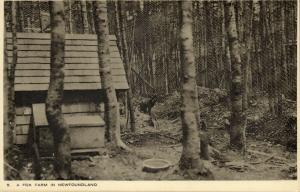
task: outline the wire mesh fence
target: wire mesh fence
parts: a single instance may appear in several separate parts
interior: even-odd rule
[[[131,77],[128,81],[135,95],[167,94],[180,89],[181,81],[181,72],[179,38],[180,19],[177,1],[145,1],[141,2],[131,1],[126,1],[124,6],[126,18],[124,18],[129,60],[131,64]],[[296,99],[296,86],[297,48],[296,44],[297,24],[296,18],[297,12],[296,1],[279,1],[274,4],[273,13],[270,6],[266,8],[266,13],[259,12],[255,6],[250,11],[252,16],[247,15],[247,8],[236,5],[237,23],[239,31],[242,57],[242,63],[247,62],[243,57],[250,51],[250,81],[253,91],[267,91],[271,81],[276,82],[271,86],[278,86],[284,89],[284,94],[291,98]],[[230,75],[230,64],[228,60],[227,40],[224,19],[223,5],[221,1],[195,1],[192,14],[194,19],[193,27],[194,51],[197,75],[196,79],[199,86],[229,89]],[[17,32],[50,33],[50,18],[49,3],[45,1],[18,1],[17,12]],[[95,26],[93,16],[93,8],[92,1],[86,1],[84,6],[82,1],[65,1],[66,33],[95,33]],[[116,12],[115,1],[108,1],[109,32],[117,35]],[[273,39],[263,39],[262,34],[267,32],[257,30],[264,16],[270,19],[266,22],[276,27],[273,35],[271,30],[267,35],[275,36]],[[253,26],[250,32],[253,38],[250,50],[248,50],[244,42],[243,32],[249,28],[248,23],[242,23],[251,21]],[[5,17],[6,31],[11,31],[11,8],[8,0],[5,4]],[[277,81],[274,80],[269,66],[277,66],[276,70],[281,71]],[[266,55],[274,45],[276,53],[274,60]],[[270,41],[267,45],[267,51],[263,49],[262,44]],[[277,30],[283,22],[283,31]],[[87,32],[85,28],[85,13],[87,21]],[[122,48],[119,42],[119,49],[122,53]],[[286,69],[281,69],[286,62]],[[277,65],[270,65],[273,61]],[[282,52],[284,46],[285,53]]]

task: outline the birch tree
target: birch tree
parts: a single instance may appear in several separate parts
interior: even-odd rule
[[[84,33],[89,33],[88,17],[87,14],[87,4],[86,0],[81,0],[80,4],[81,3],[82,20],[84,31],[83,29]]]
[[[129,61],[128,49],[126,37],[125,28],[124,18],[126,18],[126,16],[123,9],[122,8],[122,2],[118,1],[116,4],[118,13],[119,21],[119,27],[117,27],[120,31],[121,39],[121,43],[123,51],[122,50],[124,62],[125,64],[125,68],[127,80],[130,87],[131,71],[131,64]],[[126,96],[127,98],[129,113],[130,117],[130,127],[133,132],[135,131],[135,119],[134,112],[132,104],[132,99],[133,97],[131,88],[129,88],[129,89]]]
[[[65,44],[65,27],[64,6],[63,1],[51,1],[50,3],[51,37],[51,53],[50,66],[51,70],[50,77],[50,82],[46,100],[46,113],[48,122],[53,134],[54,142],[54,146],[55,162],[54,166],[58,179],[70,179],[71,171],[71,144],[70,133],[69,128],[63,116],[61,107],[63,98],[64,86],[64,66]]]
[[[130,150],[121,139],[120,130],[120,118],[119,105],[117,100],[116,93],[113,82],[111,68],[110,63],[109,40],[108,28],[107,7],[106,1],[93,1],[94,11],[94,15],[96,32],[97,36],[98,46],[99,70],[101,81],[101,86],[103,90],[104,88],[105,94],[105,107],[106,125],[111,134],[109,134],[111,143],[113,148],[122,148],[128,150]]]
[[[12,46],[13,48],[12,53],[13,53],[12,57],[12,61],[8,66],[8,81],[9,85],[8,90],[8,120],[9,124],[8,125],[10,130],[14,130],[15,120],[15,90],[14,86],[15,80],[15,70],[17,62],[18,53],[17,38],[17,2],[12,0],[11,5],[11,9],[12,13],[11,18],[11,22],[12,42]]]
[[[236,148],[241,150],[245,148],[245,132],[244,127],[245,122],[243,113],[242,108],[242,78],[241,63],[240,48],[239,44],[238,37],[235,12],[233,2],[234,1],[228,0],[224,2],[225,20],[225,25],[227,33],[231,63],[231,78],[232,80],[230,93],[231,105],[231,116],[230,123],[231,127],[230,128],[230,143],[232,147]]]
[[[197,170],[197,173],[201,174],[208,170],[204,169],[204,165],[200,158],[199,154],[200,150],[200,141],[198,129],[198,124],[197,120],[198,110],[199,107],[196,80],[196,70],[195,63],[193,46],[192,25],[192,1],[179,1],[180,9],[180,21],[181,25],[180,34],[180,43],[181,63],[183,71],[182,77],[183,79],[182,92],[181,99],[182,103],[181,110],[182,127],[183,135],[183,147],[181,156],[179,166],[182,170],[193,169]]]

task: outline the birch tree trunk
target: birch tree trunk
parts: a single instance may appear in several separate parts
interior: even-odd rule
[[[11,21],[12,43],[13,49],[12,63],[8,65],[8,113],[8,120],[9,124],[8,124],[10,131],[14,131],[13,130],[15,126],[15,89],[14,85],[15,81],[15,70],[17,62],[18,53],[17,38],[17,14],[17,2],[12,0],[11,5],[12,16]]]
[[[122,11],[122,2],[118,1],[117,4],[119,19],[119,23],[120,27],[117,27],[121,30],[120,35],[121,33],[121,43],[123,51],[122,51],[125,64],[124,66],[128,83],[129,84],[129,88],[127,96],[128,107],[130,118],[130,128],[132,132],[135,132],[135,119],[134,112],[132,104],[132,97],[133,99],[132,90],[130,85],[131,75],[131,64],[129,60],[129,58],[127,42],[125,30],[125,27],[124,18],[126,18],[126,14],[125,16],[123,9]]]
[[[282,75],[283,83],[282,90],[284,94],[287,94],[288,82],[288,71],[286,53],[287,55],[286,47],[287,41],[285,29],[285,22],[286,18],[285,13],[285,2],[281,2],[281,23],[280,27],[281,31],[281,37],[282,43],[281,47],[282,47],[281,53],[282,69],[283,67],[282,72],[283,70]]]
[[[245,56],[243,68],[243,111],[247,110],[248,108],[248,102],[251,95],[252,80],[251,75],[251,57],[252,43],[253,39],[252,37],[252,33],[253,9],[253,2],[249,1],[250,2],[245,2],[243,3],[244,9],[244,18],[243,16],[244,22],[243,21],[244,29],[244,34],[245,52]]]
[[[98,45],[99,70],[101,81],[101,86],[105,91],[106,96],[105,101],[106,105],[105,106],[106,126],[108,126],[108,130],[111,132],[110,136],[110,140],[113,148],[122,148],[128,150],[130,150],[121,139],[120,130],[120,118],[119,105],[117,100],[116,93],[113,82],[110,63],[109,40],[108,28],[107,7],[106,1],[93,1],[94,10],[95,26],[97,35]]]
[[[232,111],[230,123],[231,124],[230,131],[230,142],[231,146],[240,150],[245,149],[245,123],[244,116],[242,112],[242,76],[241,65],[240,46],[239,46],[235,14],[233,2],[234,1],[228,0],[224,2],[225,14],[225,26],[227,31],[229,47],[231,63],[231,71],[232,71],[231,75],[232,81],[230,94],[231,102],[231,113]]]
[[[281,14],[276,12],[276,6],[275,2],[271,2],[270,4],[271,8],[270,10],[271,12],[270,21],[269,25],[271,30],[272,46],[272,54],[271,52],[272,58],[272,77],[271,81],[272,85],[272,89],[274,101],[275,115],[280,116],[282,111],[282,107],[283,106],[279,105],[279,97],[280,93],[279,91],[280,87],[279,83],[280,85],[279,79],[281,70],[280,69],[278,66],[278,60],[277,55],[281,55],[278,52],[279,49],[280,51],[280,47],[278,45],[279,40],[278,39],[277,34],[276,23],[275,14]]]
[[[68,7],[69,13],[68,18],[69,32],[70,33],[72,34],[73,32],[72,17],[72,0],[68,0],[67,4],[68,2]]]
[[[4,74],[3,72],[4,80],[4,92],[3,90],[4,101],[3,105],[4,109],[4,117],[3,121],[4,125],[3,124],[4,134],[4,138],[3,136],[4,144],[4,152],[5,154],[12,144],[13,144],[13,140],[12,136],[13,136],[11,128],[8,114],[9,110],[9,103],[10,97],[9,99],[10,93],[9,95],[10,89],[9,68],[8,65],[9,65],[7,57],[8,57],[6,47],[6,43],[4,43]],[[6,27],[4,27],[5,32],[3,33],[6,33]],[[11,2],[14,3],[16,2]]]
[[[89,27],[88,22],[87,9],[86,0],[81,0],[80,4],[81,3],[82,20],[83,24],[83,30],[85,34],[89,33]]]
[[[183,148],[180,160],[179,167],[183,170],[191,169],[195,169],[201,172],[204,170],[204,166],[201,160],[199,155],[200,149],[200,141],[198,129],[197,125],[198,104],[198,98],[196,80],[196,72],[194,54],[193,46],[192,25],[192,1],[179,1],[180,9],[181,28],[180,35],[180,43],[181,63],[183,71],[183,82],[181,99],[182,101],[182,106],[181,117],[182,121],[183,141]]]
[[[63,117],[62,110],[62,104],[64,88],[64,75],[65,35],[64,6],[63,1],[52,1],[50,2],[51,36],[51,60],[50,65],[51,69],[50,78],[50,82],[46,100],[46,113],[48,122],[53,134],[54,142],[55,166],[54,164],[55,169],[58,179],[70,179],[71,171],[71,149],[70,147],[71,143],[69,127]]]
[[[18,19],[19,23],[19,28],[20,32],[23,32],[24,30],[24,14],[23,5],[21,1],[17,1],[17,4],[19,16],[19,21]]]
[[[122,40],[121,31],[121,27],[119,19],[120,18],[119,15],[120,15],[119,10],[120,10],[119,6],[119,2],[117,1],[114,2],[115,8],[115,30],[116,30],[115,32],[117,40],[117,44],[120,51],[120,53],[122,60],[124,60],[123,55],[124,55],[122,51],[123,51],[122,49],[122,45],[121,40],[122,42],[121,38]]]

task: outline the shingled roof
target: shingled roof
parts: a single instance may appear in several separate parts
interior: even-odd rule
[[[17,33],[18,52],[18,56],[15,74],[15,91],[44,91],[48,90],[50,78],[50,33]],[[94,90],[101,89],[97,49],[97,36],[93,34],[66,34],[65,57],[65,81],[64,90]],[[128,89],[128,85],[122,61],[116,43],[116,37],[110,34],[110,58],[114,85],[116,89]],[[8,63],[12,62],[12,33],[6,33],[6,40],[8,53]]]

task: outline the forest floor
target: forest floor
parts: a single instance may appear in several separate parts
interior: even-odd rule
[[[251,103],[246,115],[248,120],[247,131],[247,153],[243,155],[229,148],[229,137],[225,124],[229,112],[227,104],[226,95],[220,90],[199,90],[199,100],[202,117],[206,121],[211,145],[221,153],[222,157],[211,157],[210,160],[204,161],[205,165],[212,171],[216,180],[271,180],[296,179],[296,151],[286,149],[285,140],[295,138],[284,138],[286,129],[286,117],[279,118],[273,118],[268,115],[267,99],[260,97]],[[137,107],[135,113],[137,130],[134,134],[129,132],[124,132],[122,138],[136,153],[124,153],[116,155],[110,155],[104,151],[101,155],[92,157],[88,160],[82,161],[73,161],[73,169],[77,174],[89,179],[102,180],[176,180],[191,179],[189,174],[183,174],[179,171],[178,164],[182,149],[181,140],[181,122],[179,112],[179,94],[175,93],[164,100],[156,104],[152,110],[156,118],[156,128],[151,125],[150,116],[140,112]],[[158,158],[167,160],[171,163],[171,167],[167,170],[154,173],[150,173],[143,171],[143,161],[149,158]],[[287,104],[283,114],[292,114],[296,109],[294,104]]]
[[[210,139],[210,146],[219,151],[221,156],[211,156],[209,160],[204,160],[204,164],[213,172],[215,180],[279,180],[296,179],[297,172],[296,150],[287,150],[286,141],[295,139],[295,133],[293,133],[293,138],[286,138],[286,129],[297,129],[294,127],[290,128],[286,128],[287,114],[296,113],[295,103],[285,104],[284,115],[282,118],[275,118],[268,115],[267,99],[263,97],[259,97],[252,102],[246,114],[248,120],[247,129],[247,151],[244,156],[238,152],[231,150],[229,146],[229,136],[226,127],[229,112],[227,104],[226,95],[220,90],[199,90],[199,100],[202,117],[206,122]],[[175,93],[156,104],[152,110],[156,118],[156,128],[151,125],[150,115],[140,112],[137,106],[135,111],[137,132],[132,133],[128,130],[123,130],[122,135],[122,139],[130,148],[134,149],[135,153],[122,151],[119,153],[112,153],[105,148],[98,154],[90,156],[88,158],[72,160],[72,170],[78,179],[105,180],[178,180],[191,179],[190,174],[181,172],[178,167],[178,164],[182,150],[181,139],[182,132],[181,127],[180,112],[180,98],[178,93]],[[150,158],[158,158],[168,160],[171,164],[169,169],[155,173],[151,173],[143,171],[143,161]],[[43,179],[54,179],[52,175],[53,171],[53,165],[49,162],[43,162]],[[33,175],[23,170],[23,179],[32,179]],[[31,164],[24,160],[25,165],[22,170],[30,169]]]
[[[143,133],[125,136],[129,142],[129,146],[144,155],[141,156],[129,153],[125,153],[114,156],[104,155],[95,156],[88,160],[72,162],[73,169],[77,174],[86,178],[98,180],[179,180],[188,179],[190,175],[185,175],[179,174],[177,164],[180,157],[182,148],[180,142],[174,137],[174,133],[180,133],[180,127],[179,123],[173,123],[161,120],[159,123],[166,128],[174,130],[171,132],[152,130],[148,130]],[[286,151],[286,147],[279,144],[275,145],[269,142],[252,139],[248,138],[248,151],[254,151],[255,153],[248,152],[244,157],[238,153],[228,149],[227,145],[229,140],[228,134],[223,130],[211,130],[216,146],[226,157],[226,159],[213,159],[205,161],[205,165],[210,168],[214,175],[216,180],[268,180],[295,179],[296,175],[296,153]],[[155,173],[150,173],[142,171],[143,161],[147,158],[159,158],[168,160],[172,166],[168,170]]]

